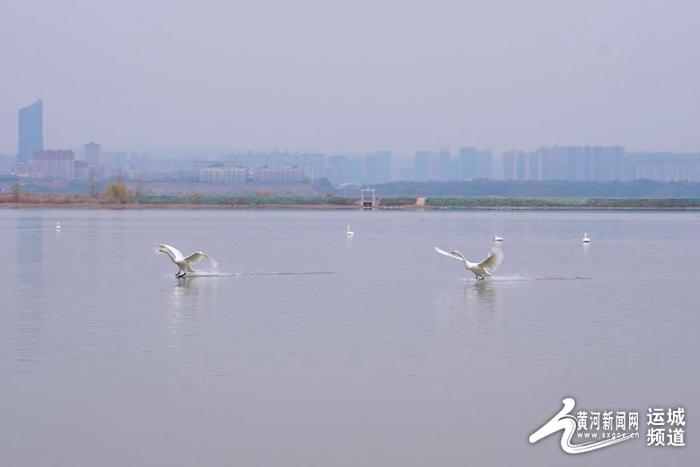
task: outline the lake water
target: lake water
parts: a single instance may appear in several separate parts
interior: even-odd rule
[[[4,466],[426,466],[697,465],[700,427],[699,311],[700,285],[700,215],[691,213],[188,211],[0,210],[2,310],[0,314],[0,464]],[[639,410],[641,438],[576,457],[562,453],[559,432],[531,446],[527,437],[560,409],[563,396],[575,397],[578,408]],[[247,275],[175,279],[176,268],[165,255],[153,252],[158,243],[170,243],[186,253],[200,249],[218,259],[220,273],[283,272],[334,272],[315,275]],[[645,445],[647,407],[686,407],[687,448],[652,448]],[[477,283],[458,261],[435,254],[433,246],[460,250],[471,260],[483,259],[495,233],[503,236],[504,261],[495,279]],[[587,247],[579,241],[586,230],[593,240]],[[345,238],[345,224],[352,224],[354,238]]]

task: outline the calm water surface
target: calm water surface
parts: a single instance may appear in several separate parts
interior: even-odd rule
[[[338,212],[0,210],[1,277],[0,348],[0,464],[10,466],[276,466],[697,465],[700,427],[699,311],[700,285],[700,215],[692,213]],[[567,456],[560,451],[558,434],[531,446],[526,438],[561,407],[561,398],[574,395],[580,408],[638,409],[684,405],[688,412],[688,448],[651,449],[640,439],[581,456]],[[175,266],[153,249],[160,243],[170,243],[187,253],[200,248],[218,259],[221,273],[329,271],[332,275],[249,275],[174,279]],[[504,236],[505,260],[496,279],[477,284],[458,262],[435,254],[433,246],[461,250],[470,260],[483,258],[495,233]],[[587,248],[579,242],[585,230],[594,240]],[[351,224],[356,237],[345,238],[345,224]]]

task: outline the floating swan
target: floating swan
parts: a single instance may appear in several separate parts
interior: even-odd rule
[[[581,241],[583,243],[590,243],[591,241],[591,239],[589,237],[587,232],[585,232]]]
[[[347,237],[351,237],[355,234],[354,233],[351,229],[350,225],[347,225],[346,235]]]
[[[450,252],[445,251],[437,247],[434,247],[435,251],[441,254],[458,260],[462,262],[467,270],[471,271],[475,276],[477,280],[482,280],[487,276],[492,276],[503,260],[503,254],[500,248],[494,246],[490,251],[488,257],[478,263],[473,263],[469,261],[463,256],[461,252],[454,250]]]
[[[493,241],[496,242],[503,242],[503,237],[496,235],[493,237]]]
[[[61,224],[59,223],[61,222],[57,222],[56,225],[55,229],[57,230],[61,230],[62,228]]]
[[[160,252],[167,254],[173,262],[178,266],[179,270],[175,276],[179,278],[185,276],[187,272],[195,272],[191,265],[200,259],[205,257],[213,261],[213,259],[203,252],[199,251],[192,253],[186,257],[177,249],[169,245],[164,244],[160,244],[158,250]]]

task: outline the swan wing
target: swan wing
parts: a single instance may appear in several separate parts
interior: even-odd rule
[[[194,263],[204,257],[208,258],[210,257],[206,254],[200,251],[195,251],[197,252],[192,253],[183,259],[188,263]]]
[[[441,249],[437,247],[434,247],[435,251],[440,254],[445,256],[453,258],[461,262],[463,261],[462,258],[456,255]]]
[[[497,247],[493,247],[490,251],[488,256],[483,260],[479,263],[479,267],[483,268],[491,274],[493,274],[500,265],[503,260],[503,253],[501,249]]]
[[[166,244],[162,244],[161,246],[174,262],[177,262],[183,260],[183,254],[176,248]]]

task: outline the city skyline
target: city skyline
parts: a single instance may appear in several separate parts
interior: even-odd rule
[[[700,5],[689,0],[668,3],[623,1],[558,2],[547,0],[524,2],[439,0],[435,3],[358,1],[349,6],[313,0],[294,2],[164,2],[92,2],[81,0],[69,4],[12,2],[0,14],[0,36],[4,73],[0,79],[0,153],[13,154],[17,145],[16,109],[40,97],[46,102],[45,117],[55,122],[45,136],[48,147],[66,147],[95,139],[105,146],[154,151],[159,148],[291,148],[330,153],[364,153],[384,148],[401,157],[444,143],[492,148],[495,154],[513,149],[560,145],[622,145],[633,151],[699,151],[700,104],[695,87],[700,78],[700,63],[695,60],[700,33],[695,23]]]
[[[452,179],[465,180],[483,178],[522,180],[550,180],[554,179],[595,180],[601,178],[591,175],[563,175],[568,171],[560,164],[557,170],[550,161],[550,174],[544,167],[548,158],[555,157],[556,153],[569,148],[583,148],[584,153],[590,148],[607,147],[599,145],[540,145],[533,149],[512,149],[494,153],[490,147],[457,146],[456,160],[451,160],[451,146],[443,143],[438,145],[438,150],[419,149],[410,154],[398,155],[389,150],[375,150],[360,154],[344,151],[333,153],[323,153],[319,151],[279,149],[269,150],[234,150],[230,148],[218,148],[214,150],[204,148],[190,149],[178,148],[155,151],[170,157],[191,157],[194,153],[208,157],[221,157],[230,158],[235,154],[249,158],[269,154],[321,154],[337,164],[349,164],[354,174],[348,177],[334,176],[314,165],[310,173],[310,178],[326,177],[330,179],[344,178],[356,183],[382,183],[393,180],[447,180],[446,174],[451,173]],[[31,163],[34,152],[44,150],[44,134],[43,99],[38,100],[19,109],[17,123],[19,132],[16,162]],[[653,166],[636,171],[643,175],[665,173],[659,166],[664,165],[662,154],[670,159],[687,156],[694,159],[700,152],[682,152],[658,151],[629,151],[633,154],[647,155]],[[101,145],[94,142],[78,145],[73,144],[51,150],[69,150],[78,154],[76,161],[86,162],[93,168],[101,165],[100,157]],[[636,168],[626,167],[626,172],[619,166],[616,175],[634,180]],[[116,153],[148,153],[142,149],[120,149],[117,145]],[[617,144],[608,146],[625,152],[625,148]],[[553,154],[541,155],[550,148],[554,149]],[[258,166],[268,165],[263,158],[258,162]],[[676,178],[679,171],[676,167],[672,172]],[[392,160],[401,162],[392,168]],[[413,161],[411,166],[405,166],[408,160]],[[0,152],[1,157],[13,156]],[[577,162],[579,166],[590,162]],[[368,164],[372,167],[357,168]],[[82,147],[82,159],[78,148]],[[369,170],[370,176],[364,175]]]
[[[394,157],[392,151],[380,150],[362,154],[333,154],[281,151],[242,151],[216,155],[203,152],[196,162],[192,157],[155,159],[142,152],[128,157],[123,153],[102,153],[102,146],[94,142],[86,143],[77,157],[72,149],[52,148],[44,149],[43,101],[39,100],[18,110],[19,137],[16,164],[6,161],[7,156],[0,157],[0,173],[37,179],[100,180],[126,176],[141,181],[186,179],[209,183],[302,183],[325,178],[335,185],[358,184],[379,184],[402,180],[427,182],[484,180],[541,181],[627,181],[641,179],[665,181],[700,181],[700,153],[628,153],[623,146],[541,146],[532,151],[512,150],[496,156],[490,148],[461,146],[454,155],[449,146],[442,144],[436,151],[420,150],[414,152],[411,164]]]
[[[223,155],[235,153],[322,153],[332,155],[340,155],[365,156],[376,153],[391,153],[394,159],[412,160],[417,152],[438,152],[445,149],[460,151],[466,148],[475,148],[474,142],[449,143],[439,140],[430,145],[413,148],[406,147],[400,152],[383,147],[369,149],[365,151],[353,151],[342,149],[331,151],[323,151],[316,145],[311,143],[294,147],[272,147],[263,145],[258,147],[244,147],[234,144],[229,146],[184,144],[180,145],[165,144],[153,146],[133,145],[126,141],[108,145],[112,151],[131,153],[148,153],[155,157],[185,156],[195,154],[214,154]],[[20,122],[24,113],[29,120],[37,120],[31,126],[37,142],[29,143],[41,149],[45,147],[70,149],[76,152],[83,150],[86,144],[97,144],[71,141],[66,144],[53,144],[52,140],[45,144],[46,127],[44,114],[45,102],[42,98],[14,110],[15,115],[19,114],[20,118],[14,120],[17,136],[14,149],[6,145],[0,144],[0,155],[17,156],[21,155],[22,131]],[[698,149],[684,150],[674,150],[672,145],[665,147],[652,147],[645,149],[626,146],[617,141],[613,141],[609,144],[600,144],[585,141],[579,144],[568,142],[553,144],[538,143],[531,146],[517,147],[503,147],[497,150],[492,148],[501,146],[481,146],[482,150],[492,151],[494,159],[498,160],[509,153],[518,152],[531,152],[546,147],[625,146],[630,153],[669,154],[691,154],[700,153],[700,143]],[[60,126],[60,122],[53,120],[54,126]],[[85,141],[92,141],[89,137]]]

